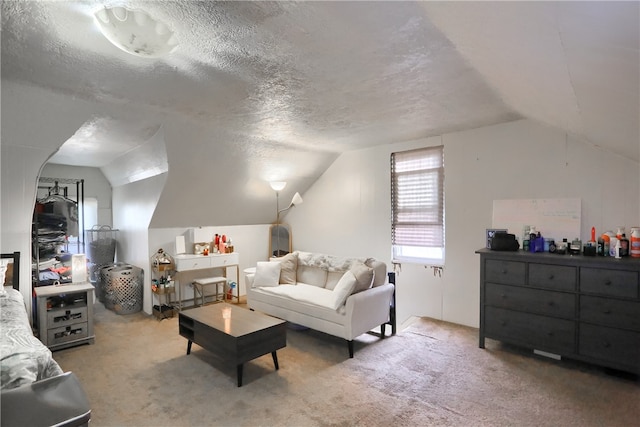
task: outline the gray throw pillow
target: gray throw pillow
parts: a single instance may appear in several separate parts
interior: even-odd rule
[[[367,289],[371,288],[373,282],[374,276],[374,272],[373,268],[369,267],[363,263],[355,263],[350,270],[356,278],[356,285],[353,291],[355,293],[363,291]]]

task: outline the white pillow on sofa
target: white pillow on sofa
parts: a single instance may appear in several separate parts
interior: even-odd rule
[[[357,282],[355,275],[350,271],[346,271],[338,282],[333,290],[333,303],[332,308],[336,310],[345,303],[346,299],[351,295],[356,286]]]
[[[252,287],[274,287],[279,285],[279,280],[280,276],[281,266],[279,262],[268,262],[265,261],[257,263],[256,271]]]

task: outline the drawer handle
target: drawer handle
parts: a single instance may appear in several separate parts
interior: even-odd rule
[[[607,286],[610,286],[612,284],[611,280],[607,280],[603,283]]]
[[[554,335],[555,334],[551,331],[547,332],[547,334],[549,337],[553,337]]]
[[[612,345],[608,342],[604,342],[603,345],[604,348],[610,348],[611,346]]]
[[[507,274],[507,270],[505,269],[503,269],[502,272],[502,274]]]
[[[501,320],[501,326],[506,326],[507,324],[507,322],[503,320],[502,322]]]
[[[550,275],[549,275],[548,279],[551,280],[555,279],[554,278],[554,275],[552,274]]]
[[[548,305],[552,307],[556,304],[552,301],[549,301],[548,304]]]
[[[609,309],[605,309],[603,312],[603,313],[609,315],[607,314],[611,314],[611,310]]]
[[[501,294],[501,298],[504,299],[508,298],[507,297],[507,295],[505,294]]]
[[[71,314],[71,312],[70,311],[66,311],[65,315],[61,316],[54,317],[53,321],[56,322],[62,322],[72,320],[79,319],[82,317],[82,313],[77,313]]]

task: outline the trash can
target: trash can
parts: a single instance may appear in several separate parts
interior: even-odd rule
[[[131,265],[115,266],[108,271],[108,279],[104,289],[104,306],[118,314],[130,314],[138,312],[142,310],[143,300],[143,279],[144,271],[140,268]]]

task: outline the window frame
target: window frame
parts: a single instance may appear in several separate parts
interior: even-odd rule
[[[445,177],[444,154],[444,145],[439,145],[391,153],[390,159],[391,197],[391,250],[393,263],[411,263],[429,265],[443,266],[445,262],[445,198],[444,183]],[[419,186],[410,187],[411,178],[432,188],[423,192],[416,192]],[[407,244],[407,240],[413,240],[422,238],[427,239],[424,245]],[[399,238],[397,231],[403,228],[409,231]],[[405,177],[404,193],[398,180]],[[405,204],[404,208],[399,208],[398,203],[403,197]],[[413,221],[401,220],[402,216],[413,218]],[[411,230],[412,225],[416,226]]]

